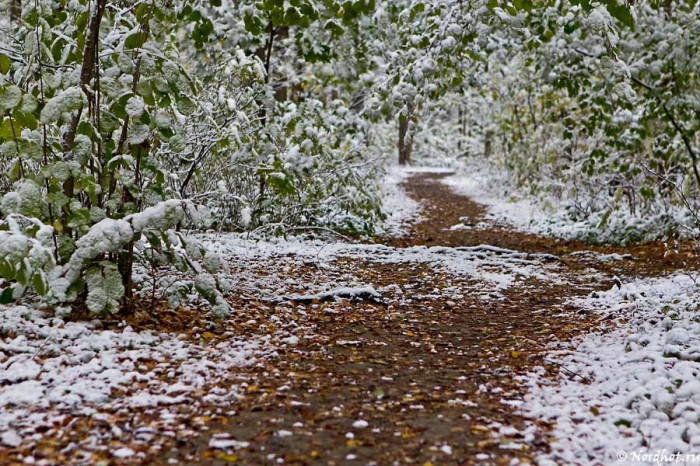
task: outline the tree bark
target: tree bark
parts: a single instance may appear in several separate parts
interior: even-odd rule
[[[412,107],[406,115],[399,115],[399,126],[398,149],[399,165],[409,165],[411,162],[411,156],[413,145],[413,138],[409,131],[410,121],[411,121]]]
[[[107,1],[108,0],[98,0],[89,24],[86,39],[80,76],[80,86],[88,98],[90,106],[94,97],[89,88],[90,82],[94,75],[97,61],[97,56],[100,27]],[[71,160],[72,156],[70,152],[74,143],[82,112],[82,107],[73,114],[70,125],[63,137],[64,160]],[[70,199],[74,198],[75,182],[74,176],[70,176],[63,184],[63,190],[65,195]],[[66,220],[67,212],[63,214],[64,226],[67,230]]]
[[[11,21],[14,22],[20,20],[21,16],[21,4],[20,0],[12,0],[10,9]]]

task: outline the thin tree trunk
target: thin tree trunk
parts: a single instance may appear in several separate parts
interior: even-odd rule
[[[271,19],[268,21],[268,37],[264,53],[265,80],[265,84],[269,85],[270,81],[271,67],[271,60],[275,35],[275,29]],[[267,120],[267,111],[265,106],[265,102],[261,102],[259,114],[260,116],[262,126],[266,128]],[[261,200],[263,199],[266,183],[265,175],[261,173],[259,176],[259,195]]]
[[[411,157],[413,142],[413,138],[409,131],[409,127],[411,119],[412,109],[411,107],[407,115],[400,115],[399,120],[398,154],[399,158],[399,165],[409,165],[411,162]]]
[[[89,87],[90,82],[94,74],[97,61],[97,53],[100,27],[107,1],[108,0],[98,0],[89,24],[86,39],[80,76],[80,86],[88,98],[89,105],[93,104],[94,96]],[[81,108],[74,113],[69,127],[63,138],[64,160],[72,160],[71,150],[74,143],[83,108]],[[75,180],[71,175],[63,184],[63,190],[65,195],[70,199],[74,198]],[[67,231],[67,210],[63,214],[64,226]]]
[[[12,0],[10,11],[11,19],[12,22],[18,21],[21,17],[21,1],[19,0]]]
[[[268,37],[265,48],[264,53],[265,84],[269,85],[270,81],[271,67],[271,59],[273,50],[273,46],[275,37],[275,29],[271,19],[268,24]],[[260,111],[261,122],[263,127],[266,127],[267,114],[265,106],[263,101]]]

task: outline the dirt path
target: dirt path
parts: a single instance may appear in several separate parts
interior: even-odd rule
[[[165,456],[190,464],[378,464],[508,464],[516,457],[527,464],[536,452],[548,450],[547,425],[515,414],[526,391],[521,377],[535,366],[544,366],[554,378],[561,369],[545,361],[544,350],[549,343],[566,342],[593,326],[593,318],[561,305],[566,298],[611,287],[613,275],[643,275],[683,265],[681,258],[665,257],[660,246],[632,249],[594,248],[599,254],[644,252],[637,258],[603,262],[579,251],[592,249],[579,243],[565,242],[504,230],[492,225],[487,228],[449,229],[462,221],[472,225],[484,220],[484,209],[438,183],[437,175],[417,175],[405,184],[410,195],[424,203],[424,220],[413,226],[408,236],[389,242],[393,247],[428,246],[470,247],[484,244],[528,253],[541,262],[552,262],[566,280],[550,281],[528,278],[489,299],[486,284],[472,279],[456,277],[420,263],[381,264],[357,259],[338,259],[334,270],[323,273],[350,274],[378,288],[398,285],[404,295],[379,304],[362,301],[276,307],[272,313],[289,312],[298,321],[313,328],[314,338],[303,339],[295,349],[242,378],[249,384],[234,414],[208,423],[209,431],[196,443],[171,449]],[[246,442],[229,448],[216,448],[217,440]],[[313,273],[299,269],[295,273]]]
[[[566,344],[582,333],[606,323],[565,303],[569,298],[614,286],[613,277],[653,275],[685,266],[692,258],[687,251],[670,255],[658,244],[628,248],[595,247],[515,232],[487,222],[484,209],[438,182],[441,175],[418,174],[405,182],[406,191],[423,205],[423,216],[404,237],[387,241],[387,246],[344,246],[346,251],[323,261],[289,252],[260,261],[239,259],[230,274],[260,282],[240,284],[240,291],[230,298],[235,311],[227,321],[214,324],[196,312],[151,311],[136,315],[128,322],[137,330],[169,330],[206,345],[227,345],[227,335],[250,336],[292,334],[296,336],[279,347],[277,356],[231,374],[230,382],[213,388],[238,394],[238,401],[228,408],[207,404],[205,391],[198,393],[192,406],[180,405],[116,413],[109,417],[67,417],[70,427],[58,438],[46,438],[34,446],[33,455],[52,464],[85,464],[78,459],[84,446],[92,464],[126,464],[110,455],[114,445],[85,445],[85,436],[113,438],[113,428],[120,426],[119,445],[128,445],[139,454],[129,464],[248,465],[370,465],[451,465],[527,463],[549,447],[549,425],[517,414],[527,390],[523,376],[539,365],[554,380],[563,369],[546,360],[547,345]],[[338,283],[369,285],[380,292],[379,299],[270,301],[259,295],[263,288],[275,297],[281,288],[300,293]],[[167,421],[167,410],[179,412],[184,422],[175,426]]]

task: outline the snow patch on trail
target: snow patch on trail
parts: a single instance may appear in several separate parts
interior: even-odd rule
[[[382,183],[382,197],[383,211],[387,217],[379,227],[379,233],[388,236],[399,237],[406,234],[406,227],[417,218],[421,211],[420,204],[408,196],[401,186],[401,183],[411,176],[412,173],[404,168],[396,166],[391,166]]]
[[[161,414],[172,416],[166,406],[185,403],[193,406],[202,404],[227,405],[236,401],[237,389],[229,384],[217,385],[229,378],[233,369],[254,364],[262,358],[274,355],[274,345],[270,336],[243,340],[233,337],[220,342],[202,345],[186,341],[184,336],[169,333],[137,332],[128,327],[118,331],[97,329],[93,323],[69,322],[23,306],[0,306],[0,422],[0,432],[5,432],[0,441],[14,448],[30,437],[33,443],[43,436],[57,435],[53,428],[61,429],[60,423],[70,415],[85,415],[97,418],[108,413],[130,412],[136,409],[151,410],[157,417]],[[45,434],[36,433],[37,426],[43,426]]]
[[[467,174],[461,173],[443,178],[441,182],[449,187],[457,194],[468,197],[473,201],[486,207],[489,219],[501,224],[506,224],[521,230],[539,234],[551,233],[560,236],[566,236],[575,235],[577,226],[569,221],[565,224],[559,225],[557,222],[557,229],[552,231],[552,210],[547,211],[529,199],[512,196],[506,196],[495,187],[503,187],[503,180],[497,180],[492,175],[477,171],[471,172]]]
[[[556,422],[554,433],[556,439],[550,454],[544,456],[540,464],[611,464],[618,461],[618,453],[623,451],[631,462],[641,454],[655,454],[664,450],[668,456],[675,452],[689,454],[700,452],[700,315],[698,311],[700,300],[700,289],[692,276],[676,274],[669,277],[637,280],[606,292],[600,292],[571,301],[583,309],[604,314],[603,321],[616,324],[612,330],[593,333],[583,337],[575,349],[556,351],[548,357],[562,366],[559,380],[555,383],[539,376],[543,371],[535,372],[530,380],[531,391],[526,400],[527,414],[532,417]]]
[[[405,248],[396,248],[379,244],[326,243],[319,240],[310,241],[292,237],[253,242],[238,234],[224,234],[220,235],[198,235],[200,241],[215,253],[250,260],[269,259],[282,256],[295,256],[299,260],[321,267],[340,258],[349,258],[381,264],[427,264],[438,271],[485,282],[484,297],[488,297],[489,293],[501,291],[529,279],[534,279],[550,283],[565,283],[566,277],[562,275],[554,256],[542,255],[533,255],[485,245],[473,247],[432,247],[420,246]]]

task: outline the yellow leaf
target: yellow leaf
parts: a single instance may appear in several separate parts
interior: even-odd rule
[[[358,446],[359,444],[358,440],[350,439],[346,441],[346,446],[350,448],[354,448]]]
[[[230,455],[222,453],[217,456],[217,458],[223,461],[232,463],[233,462],[237,462],[239,458],[235,455]]]
[[[488,427],[480,425],[474,425],[470,427],[470,431],[475,434],[480,433],[490,433],[491,431]]]
[[[511,353],[512,358],[517,358],[521,355],[520,354],[518,351],[512,350]]]
[[[53,222],[53,226],[54,230],[58,233],[61,233],[63,230],[63,226],[60,220],[56,220]]]

